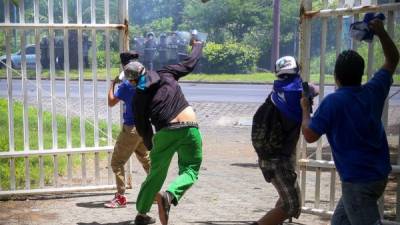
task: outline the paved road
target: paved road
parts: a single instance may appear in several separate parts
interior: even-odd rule
[[[271,90],[271,85],[231,84],[209,84],[187,83],[182,83],[181,85],[186,97],[187,97],[189,102],[236,102],[259,103],[264,101],[266,96]],[[55,92],[57,97],[65,97],[65,85],[64,81],[56,80]],[[105,98],[108,89],[105,81],[98,81],[97,96],[100,98]],[[18,97],[22,97],[21,80],[13,80],[13,96]],[[93,93],[93,83],[89,81],[84,81],[84,96],[92,97]],[[71,97],[79,97],[79,83],[76,81],[71,81],[71,87],[70,89]],[[4,97],[7,96],[7,83],[5,79],[0,79],[0,97]],[[31,80],[28,83],[28,96],[36,96],[36,82]],[[43,96],[50,96],[50,81],[46,80],[42,80]],[[394,96],[390,100],[390,105],[400,105],[400,93]],[[325,94],[333,92],[335,88],[332,86],[326,86]],[[390,95],[400,91],[400,87],[391,87]]]

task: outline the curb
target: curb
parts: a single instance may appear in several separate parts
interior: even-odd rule
[[[274,83],[272,82],[254,82],[230,81],[194,81],[184,80],[180,80],[179,83],[196,84],[224,84],[243,85],[271,85]],[[66,79],[60,78],[55,78],[56,81],[63,81]],[[5,77],[0,77],[0,80],[7,80],[7,78]],[[45,77],[47,78],[43,78],[40,80],[50,80],[50,78],[49,78]],[[83,79],[83,81],[92,81],[92,79]],[[21,80],[21,78],[11,78],[14,80]],[[80,81],[77,79],[70,79],[70,81]],[[104,79],[97,79],[97,81],[107,81]],[[324,86],[334,86],[334,84],[327,84]],[[26,80],[35,81],[37,80],[29,78]],[[400,86],[400,85],[391,85],[394,86]],[[318,83],[314,83],[317,85],[318,85]]]

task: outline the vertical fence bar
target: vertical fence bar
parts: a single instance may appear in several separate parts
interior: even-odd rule
[[[107,145],[110,146],[112,145],[112,120],[111,116],[112,110],[110,107],[107,107]],[[110,87],[110,55],[106,53],[106,87]],[[109,29],[105,29],[105,49],[107,53],[110,53],[110,34]],[[105,0],[104,2],[105,12],[105,24],[109,24],[109,16],[110,18],[109,11],[109,0]],[[108,105],[108,102],[106,102],[106,105]],[[107,98],[106,101],[108,101]]]
[[[303,80],[308,81],[309,81],[310,75],[310,67],[309,62],[310,58],[311,32],[311,20],[305,17],[301,14],[300,17],[300,39],[301,43],[300,45],[301,49],[299,59],[300,57],[300,63],[302,70],[302,76]],[[310,11],[312,8],[312,0],[302,0],[301,7],[301,13],[306,11]]]
[[[360,42],[355,41],[352,37],[351,42],[352,44],[351,45],[353,50],[357,50],[359,43]],[[360,18],[358,13],[356,14],[354,14],[353,18],[353,22],[358,21],[359,21]],[[354,2],[354,6],[358,6],[361,5],[361,0],[355,0]]]
[[[72,181],[73,183],[72,177],[73,177],[72,173],[72,169],[73,165],[72,164],[72,158],[71,154],[67,154],[67,169],[68,185],[71,186],[73,185]]]
[[[97,57],[96,59],[97,51],[96,34],[96,30],[92,29],[91,33],[92,37],[92,69],[93,89],[93,102],[94,122],[93,120],[94,128],[94,143],[95,147],[99,147],[99,136],[98,117],[98,110],[96,110],[97,102],[97,84],[98,86],[97,79]],[[91,0],[91,24],[96,24],[96,5],[95,0]]]
[[[94,143],[95,147],[99,147],[99,133],[98,114],[98,110],[96,110],[97,106],[97,85],[98,87],[97,78],[97,59],[96,57],[97,53],[96,30],[92,29],[92,68],[93,90],[93,100],[94,122],[93,120],[94,126]],[[95,152],[94,164],[95,170],[95,182],[97,185],[100,184],[100,170],[99,163],[100,159],[99,154],[98,152]],[[96,4],[95,0],[91,0],[91,22],[92,24],[96,24]]]
[[[82,185],[86,185],[87,183],[87,174],[86,159],[86,155],[87,154],[83,153],[81,155],[81,166],[82,172],[81,170],[82,174]]]
[[[312,9],[312,0],[301,0],[300,21],[300,52],[299,57],[302,70],[302,77],[304,81],[309,81],[310,75],[310,67],[309,63],[310,59],[310,55],[311,33],[311,21],[305,17],[303,13]],[[305,202],[306,184],[306,173],[307,167],[301,167],[301,191],[302,205],[304,206]],[[307,143],[302,136],[301,158],[307,158]]]
[[[64,29],[64,33],[63,35],[64,39],[63,43],[64,51],[64,62],[63,69],[64,67],[65,89],[65,96],[66,128],[66,144],[67,148],[71,148],[72,146],[71,129],[71,115],[69,107],[70,107],[69,102],[70,104],[70,78],[69,71],[70,67],[69,60],[69,34],[67,29]],[[63,0],[63,23],[66,24],[68,23],[68,2],[67,0]]]
[[[29,132],[28,111],[28,102],[27,83],[27,79],[26,58],[26,53],[25,49],[26,43],[26,34],[25,30],[21,30],[20,41],[21,39],[21,75],[22,75],[21,79],[23,98],[23,131],[24,145],[24,149],[25,151],[29,150]],[[25,8],[24,1],[19,1],[19,13],[20,23],[25,23]]]
[[[51,84],[51,101],[52,123],[52,148],[57,150],[58,146],[57,123],[56,116],[56,104],[55,83],[55,47],[54,40],[55,38],[54,31],[51,27],[49,30],[49,47],[50,73],[49,73]],[[48,0],[48,12],[49,24],[53,24],[54,22],[54,16],[53,9],[54,7],[53,0]]]
[[[119,3],[119,10],[120,14],[119,21],[120,24],[124,24],[126,25],[125,29],[121,29],[119,33],[119,44],[120,42],[119,48],[120,52],[127,51],[129,48],[129,31],[127,25],[128,27],[128,5],[127,0],[121,0]],[[132,157],[130,157],[127,162],[124,168],[126,172],[125,180],[127,187],[132,187]],[[122,127],[123,125],[123,106],[124,105],[120,104],[120,123]]]
[[[324,96],[325,80],[325,58],[326,50],[327,28],[327,18],[322,18],[321,32],[320,49],[320,63],[319,96],[319,103],[320,105]],[[316,173],[315,196],[315,202],[314,207],[318,209],[320,205],[321,173],[321,168],[316,168]],[[317,144],[316,157],[317,161],[322,159],[322,137],[318,140]],[[323,0],[323,9],[327,8],[328,4],[327,0]]]
[[[330,194],[329,209],[332,210],[333,210],[335,206],[336,184],[336,170],[334,167],[332,170],[331,168],[331,172],[330,189]]]
[[[301,169],[301,182],[300,180],[301,186],[301,205],[303,206],[305,205],[306,191],[306,180],[307,168],[306,166],[302,166]]]
[[[343,16],[337,16],[336,36],[336,58],[339,55],[342,50],[342,39],[343,21]],[[339,0],[339,8],[342,8],[344,5],[345,1],[343,0]]]
[[[396,177],[397,184],[396,199],[396,221],[399,222],[400,222],[400,173],[398,173]],[[395,24],[393,23],[388,23],[388,29],[389,35],[393,38],[395,38],[395,35],[394,30]],[[397,153],[397,165],[400,165],[400,125],[398,130],[399,132],[398,144]],[[395,12],[390,12],[393,13]],[[398,14],[398,11],[397,12]]]
[[[3,189],[1,183],[2,185],[2,180],[0,175],[0,191],[4,190]]]
[[[387,30],[390,37],[393,38],[395,37],[394,29],[395,25],[395,21],[394,12],[392,11],[388,11],[387,14]],[[382,115],[382,120],[385,130],[387,130],[388,124],[388,116],[389,102],[388,104],[389,99],[387,97],[384,104],[383,114]]]
[[[83,60],[82,32],[84,32],[79,27],[78,32],[78,64],[79,84],[80,106],[80,139],[81,147],[85,147],[86,143],[85,136],[85,123],[84,102],[84,79]],[[77,0],[77,22],[78,24],[82,24],[82,2],[81,0]]]
[[[16,190],[16,173],[15,162],[15,158],[11,157],[13,158],[10,158],[10,190]]]
[[[38,147],[39,151],[44,149],[43,136],[43,116],[42,95],[41,74],[41,59],[40,38],[40,31],[39,29],[35,29],[35,44],[36,66],[36,79],[37,101],[37,106],[38,128]],[[34,3],[34,22],[35,24],[39,24],[39,18],[40,14],[39,9],[39,0],[35,0]]]
[[[396,203],[396,221],[399,222],[400,222],[400,173],[398,173],[396,177],[397,182],[397,186]],[[400,165],[400,125],[398,130],[399,132],[399,139],[397,153],[397,165]]]
[[[10,41],[9,32],[11,32],[7,29],[5,30],[5,34],[6,58],[6,63],[7,67],[6,69],[8,96],[8,123],[9,129],[8,127],[9,141],[9,152],[13,152],[14,150],[14,136],[12,126],[13,128],[13,120],[14,119],[10,120],[10,109],[12,109],[12,101],[11,104],[11,108],[10,105],[10,96],[11,98],[9,87],[10,89],[10,83],[13,80],[9,78],[12,76],[10,69],[11,63],[11,58]],[[10,158],[9,160],[10,170],[10,179],[9,177],[10,184],[10,188],[11,190],[15,190],[15,167],[14,158]],[[5,23],[9,23],[10,21],[9,4],[9,0],[5,0],[4,3],[4,11]]]
[[[315,170],[316,179],[315,184],[315,198],[314,207],[318,209],[320,206],[320,199],[321,181],[321,168],[317,167]],[[320,139],[317,145],[323,145],[321,144],[322,142],[320,137]],[[318,152],[318,149],[317,150]]]
[[[107,163],[108,167],[107,165],[108,171],[108,184],[112,184],[113,182],[113,172],[111,166],[111,158],[112,152],[107,152],[107,161],[108,165]]]
[[[343,25],[342,27],[343,20],[343,16],[338,16],[337,18],[336,35],[336,57],[341,53],[342,45],[342,33]]]
[[[368,58],[367,71],[367,75],[368,81],[371,77],[373,72],[374,56],[374,50],[375,40],[372,40],[372,42],[368,43]]]
[[[29,157],[25,157],[25,189],[28,190],[30,189],[30,164]]]
[[[111,107],[107,107],[107,145],[110,146],[112,145],[112,122],[111,115],[112,111]],[[112,184],[113,179],[113,174],[111,166],[111,152],[108,152],[107,156],[108,164],[107,169],[108,167],[108,184]],[[110,85],[110,58],[109,54],[106,54],[106,86],[109,87]],[[109,29],[105,29],[105,46],[106,52],[110,53],[110,34]],[[104,0],[105,14],[105,24],[109,24],[110,13],[109,12],[109,0]],[[105,105],[108,105],[107,101]]]
[[[368,81],[371,77],[373,72],[374,60],[374,51],[375,39],[373,39],[368,45],[368,58],[367,71],[367,75]],[[377,0],[371,0],[371,5],[377,5]]]
[[[394,13],[393,11],[388,11],[387,14],[387,21],[386,19],[387,25],[386,23],[388,35],[392,38],[394,38],[395,34],[394,33],[394,28],[395,24]],[[386,131],[387,131],[388,125],[388,121],[389,113],[388,115],[389,105],[389,99],[387,98],[386,97],[382,114],[382,122]],[[384,196],[383,194],[379,200],[380,207],[379,207],[381,214],[381,215],[383,219],[384,213]],[[398,182],[397,184],[398,190],[400,185]],[[399,213],[399,211],[396,212],[396,217]],[[400,203],[398,200],[396,205],[398,205]]]
[[[11,43],[10,38],[11,40],[11,32],[8,28],[5,31],[5,36],[6,58],[6,66],[7,64],[6,73],[7,80],[8,106],[8,123],[9,145],[9,151],[11,152],[15,151],[14,129],[14,125],[13,100],[12,75],[13,76],[12,72],[11,51],[11,46],[10,48]],[[9,22],[10,21],[9,6],[10,8],[9,2],[10,1],[6,0],[4,4],[5,8],[5,20]]]
[[[4,0],[4,15],[5,23],[10,23],[10,7],[9,0]]]
[[[44,168],[43,164],[44,164],[43,156],[39,156],[39,188],[44,188],[45,183],[44,180]]]
[[[125,51],[129,49],[129,40],[128,17],[129,10],[128,12],[128,1],[126,0],[121,0],[119,5],[120,19],[120,24],[125,24],[125,25],[124,29],[121,29],[120,32],[120,50],[123,51],[121,50]]]
[[[95,166],[95,184],[98,185],[100,184],[100,159],[99,152],[95,152],[95,162],[94,160]]]
[[[58,157],[57,155],[53,155],[53,159],[54,165],[53,170],[53,174],[54,184],[53,182],[54,187],[58,187],[59,186],[58,183],[58,170],[59,166],[58,161]]]
[[[80,146],[84,148],[86,144],[85,139],[85,122],[84,101],[84,78],[83,57],[83,46],[82,44],[83,40],[82,36],[83,34],[83,30],[78,28],[77,32],[78,44],[78,70],[79,82],[80,110]],[[77,0],[77,24],[82,24],[82,2],[81,0]]]

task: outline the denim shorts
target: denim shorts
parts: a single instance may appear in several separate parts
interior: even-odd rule
[[[364,183],[358,183],[342,182],[342,195],[338,203],[333,216],[331,220],[331,225],[382,225],[377,202],[383,193],[386,187],[387,179],[382,180]]]

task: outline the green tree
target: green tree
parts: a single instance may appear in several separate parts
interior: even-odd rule
[[[136,25],[131,26],[130,33],[134,36],[144,36],[149,32],[154,32],[157,36],[161,34],[162,33],[169,32],[173,30],[173,18],[169,17],[167,18],[162,18],[154,20],[151,22],[142,26]]]
[[[177,29],[177,27],[182,21],[182,16],[184,5],[187,1],[185,0],[130,0],[128,5],[129,9],[129,18],[132,24],[140,26],[151,23],[155,20],[158,20],[162,18],[172,18],[173,24],[173,29]]]
[[[250,1],[242,0],[221,0],[217,1],[209,1],[208,3],[204,4],[199,1],[193,2],[185,5],[183,17],[183,22],[180,27],[182,29],[191,29],[195,28],[199,30],[203,30],[209,33],[211,39],[221,43],[227,40],[242,41],[246,35],[246,33],[253,31],[255,27],[264,26],[266,22],[268,25],[268,18],[271,10],[269,8],[273,1],[257,0]]]

